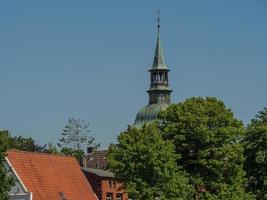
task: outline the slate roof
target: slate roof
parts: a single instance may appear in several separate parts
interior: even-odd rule
[[[33,200],[61,200],[65,198],[67,200],[97,200],[97,198],[86,178],[83,174],[75,158],[68,156],[64,156],[41,153],[18,151],[12,150],[7,152],[7,159],[11,164],[13,168],[28,190],[28,191],[33,193]]]
[[[82,170],[86,173],[91,173],[100,177],[114,178],[114,177],[113,173],[107,170],[98,169],[92,168],[82,168]]]
[[[161,45],[160,38],[160,34],[158,33],[157,41],[154,57],[153,61],[152,70],[157,69],[163,69],[167,70],[168,69],[164,59],[163,52]]]

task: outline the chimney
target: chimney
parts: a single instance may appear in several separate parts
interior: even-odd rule
[[[93,154],[95,150],[95,148],[93,147],[87,147],[87,154]]]

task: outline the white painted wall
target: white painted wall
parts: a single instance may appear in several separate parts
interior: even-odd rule
[[[18,175],[13,167],[9,161],[7,157],[6,156],[6,160],[5,167],[6,167],[8,171],[8,175],[14,178],[15,182],[15,185],[11,187],[11,190],[9,192],[10,200],[32,200],[32,195],[27,189]]]

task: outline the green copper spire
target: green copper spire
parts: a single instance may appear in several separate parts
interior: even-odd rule
[[[160,37],[160,24],[159,9],[158,12],[158,20],[157,18],[158,23],[157,28],[158,28],[158,32],[156,48],[153,62],[152,69],[167,69],[167,66],[166,66],[163,54],[163,51],[161,46]]]
[[[168,74],[169,70],[166,65],[164,60],[163,51],[161,46],[160,37],[160,25],[159,10],[158,13],[158,20],[157,18],[158,23],[157,26],[158,32],[156,48],[152,67],[149,71],[151,75],[151,81],[149,90],[147,91],[149,95],[149,105],[153,104],[162,103],[170,104],[171,102],[170,97],[170,93],[172,92],[169,87],[168,78]]]
[[[148,104],[144,107],[137,113],[136,118],[133,126],[140,127],[153,121],[156,120],[159,112],[166,109],[170,104],[171,102],[171,94],[172,90],[169,88],[168,75],[169,70],[166,65],[164,59],[163,53],[160,40],[160,25],[159,10],[158,12],[158,26],[157,24],[158,32],[157,41],[155,54],[154,57],[152,68],[149,70],[150,74],[150,87],[148,91],[147,92],[149,96],[149,100]]]

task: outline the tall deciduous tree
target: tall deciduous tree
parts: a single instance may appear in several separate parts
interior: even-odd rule
[[[110,146],[108,157],[108,166],[110,170],[114,172],[116,177],[123,182],[126,189],[133,197],[133,199],[140,200],[146,199],[151,200],[159,199],[164,200],[186,200],[191,198],[193,193],[193,188],[189,185],[184,173],[180,168],[178,168],[175,161],[180,157],[174,153],[176,147],[169,141],[164,141],[156,124],[151,124],[153,125],[145,126],[141,129],[129,127],[127,131],[120,134],[118,138],[118,143]]]
[[[10,189],[13,183],[13,179],[7,175],[8,172],[6,167],[5,166],[5,154],[8,148],[9,143],[9,139],[8,132],[6,131],[0,131],[0,200],[7,200],[9,199],[8,192]]]
[[[61,135],[63,136],[59,139],[59,141],[58,145],[61,149],[61,153],[65,154],[66,155],[70,155],[75,156],[79,161],[84,155],[84,149],[85,147],[94,145],[96,147],[100,145],[94,143],[95,139],[95,138],[89,135],[90,132],[89,127],[89,123],[82,119],[71,118],[70,117],[66,126],[65,126]]]
[[[79,150],[81,150],[84,146],[85,145],[92,145],[95,139],[91,136],[89,136],[90,131],[89,128],[89,123],[82,119],[77,119],[73,117],[71,119],[70,117],[66,126],[65,126],[63,130],[61,139],[59,141],[59,146],[68,147],[72,149]]]
[[[226,108],[223,102],[212,97],[206,98],[190,98],[183,102],[168,107],[166,111],[159,114],[159,116],[162,121],[162,127],[163,137],[168,140],[172,140],[176,147],[176,153],[181,155],[181,159],[177,160],[178,166],[183,166],[190,178],[190,183],[194,185],[196,192],[196,199],[221,200],[221,199],[234,200],[238,200],[251,199],[251,196],[244,192],[245,178],[244,180],[245,173],[243,170],[243,150],[242,145],[238,143],[239,138],[244,134],[244,129],[241,121],[235,119],[230,109]]]
[[[267,200],[267,108],[265,108],[258,113],[254,119],[252,119],[250,124],[248,125],[246,135],[244,139],[245,156],[246,158],[245,164],[245,168],[247,172],[248,182],[248,189],[253,192],[256,196],[258,200]]]

